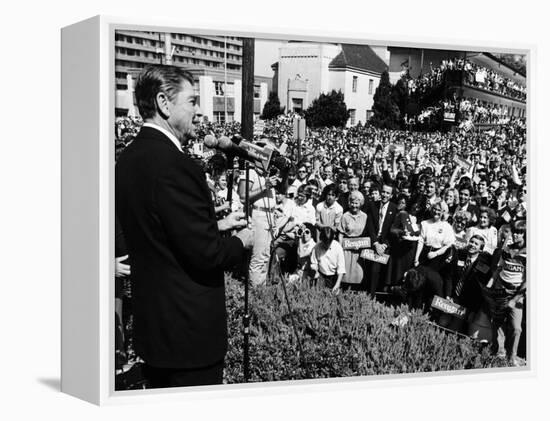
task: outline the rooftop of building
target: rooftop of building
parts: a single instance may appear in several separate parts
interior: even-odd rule
[[[329,65],[329,68],[350,68],[369,71],[377,73],[381,73],[389,68],[384,61],[367,45],[342,44],[342,51],[333,59]]]

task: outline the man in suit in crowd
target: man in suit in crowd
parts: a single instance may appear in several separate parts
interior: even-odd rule
[[[472,226],[476,225],[479,219],[479,208],[475,205],[470,202],[473,192],[471,186],[467,184],[464,184],[458,187],[459,195],[459,202],[456,208],[455,213],[461,211],[465,211],[471,214],[471,220],[468,226]]]
[[[227,347],[227,335],[224,278],[224,271],[242,262],[246,248],[252,247],[252,231],[243,228],[236,236],[223,238],[219,232],[247,225],[242,214],[233,213],[221,221],[216,221],[214,207],[203,170],[187,153],[185,147],[189,139],[195,137],[195,127],[201,112],[196,103],[192,75],[180,68],[169,66],[151,66],[144,69],[138,78],[135,90],[136,99],[144,124],[136,138],[121,155],[116,165],[116,214],[121,223],[126,240],[132,269],[135,350],[146,363],[144,372],[151,388],[222,383],[223,363]]]
[[[390,231],[397,213],[396,205],[390,201],[393,191],[393,186],[384,183],[380,192],[381,201],[371,201],[366,210],[367,216],[366,233],[371,241],[371,246],[377,255],[389,254],[390,235]],[[389,264],[384,265],[377,262],[370,262],[370,280],[369,293],[373,296],[377,292],[379,280],[383,267],[387,268]]]
[[[467,247],[464,249],[457,250],[456,255],[451,265],[452,276],[454,280],[453,284],[454,286],[453,297],[457,302],[466,307],[470,312],[474,312],[478,310],[482,303],[482,296],[480,284],[486,285],[492,275],[491,263],[492,257],[489,253],[483,251],[486,240],[481,234],[474,234],[469,240]]]

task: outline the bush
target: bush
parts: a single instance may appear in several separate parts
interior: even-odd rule
[[[344,127],[349,119],[350,113],[344,101],[344,94],[340,91],[333,90],[327,94],[322,93],[319,97],[314,100],[305,112],[306,123],[310,128],[331,127]]]
[[[344,292],[335,297],[328,289],[287,286],[290,304],[303,351],[300,355],[282,285],[273,286],[250,289],[250,378],[251,382],[424,372],[454,370],[503,366],[503,362],[490,355],[488,350],[469,339],[446,333],[428,322],[427,316],[404,307],[387,307],[371,299],[364,293]],[[242,323],[244,296],[244,286],[230,279],[227,284],[227,300],[229,343],[224,379],[225,383],[243,383],[242,348]],[[403,314],[408,314],[408,322],[402,327],[393,326],[392,321]]]

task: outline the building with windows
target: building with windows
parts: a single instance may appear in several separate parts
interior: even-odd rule
[[[526,74],[512,67],[491,53],[397,47],[389,47],[390,55],[389,69],[390,81],[394,84],[403,74],[408,73],[409,77],[415,79],[422,75],[430,74],[434,68],[439,67],[445,62],[458,61],[468,62],[467,71],[462,68],[443,72],[440,81],[444,98],[471,98],[479,100],[485,106],[497,107],[503,110],[508,116],[525,117],[526,113]],[[486,83],[489,76],[501,83]]]
[[[235,37],[195,35],[175,33],[165,33],[118,30],[115,35],[116,115],[137,115],[137,110],[134,103],[133,87],[136,75],[148,64],[168,64],[183,67],[192,73],[195,79],[198,101],[204,115],[211,121],[240,121],[241,113],[242,41]],[[257,76],[254,85],[254,112],[256,119],[260,115],[268,96],[271,78]]]
[[[385,49],[375,50],[367,45],[325,44],[292,41],[280,48],[279,61],[272,67],[275,72],[276,86],[281,105],[286,107],[286,111],[299,111],[307,109],[312,102],[322,93],[328,93],[333,90],[342,91],[347,106],[350,111],[350,118],[347,125],[355,125],[360,122],[365,123],[372,114],[373,97],[380,80],[381,73],[388,68],[385,60]]]

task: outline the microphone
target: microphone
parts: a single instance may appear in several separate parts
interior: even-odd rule
[[[258,148],[257,146],[245,141],[241,141],[237,144],[233,142],[230,138],[223,136],[217,139],[212,135],[207,135],[204,139],[205,146],[216,149],[231,155],[240,157],[250,161],[262,161],[261,148]]]

